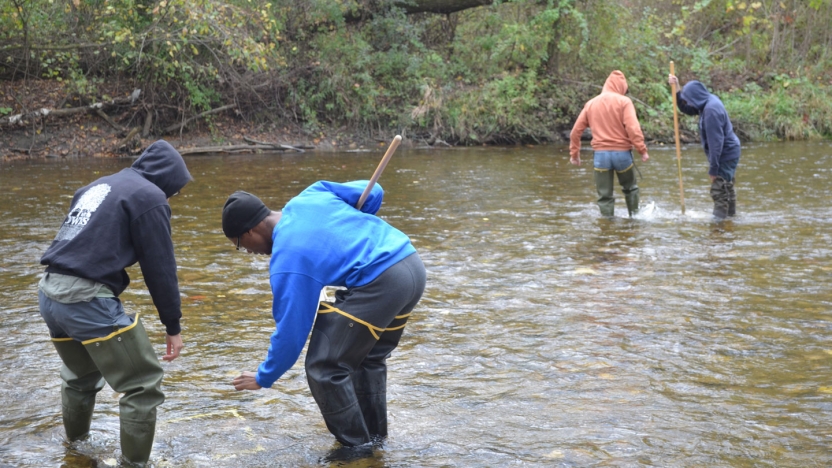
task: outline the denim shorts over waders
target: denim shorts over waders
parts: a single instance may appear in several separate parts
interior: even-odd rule
[[[614,174],[616,174],[624,195],[629,214],[631,217],[638,211],[639,201],[639,190],[634,172],[634,163],[631,151],[595,151],[594,156],[594,168],[596,187],[598,195],[598,206],[603,216],[610,217],[614,216],[614,198],[613,194]]]

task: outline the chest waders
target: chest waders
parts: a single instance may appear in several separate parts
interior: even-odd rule
[[[614,213],[614,182],[613,173],[615,173],[622,188],[630,218],[637,213],[639,208],[639,189],[637,185],[634,169],[635,165],[631,164],[629,167],[621,171],[616,171],[612,169],[606,169],[594,168],[595,182],[598,195],[598,204],[601,214],[606,217],[613,217]]]
[[[87,435],[89,431],[97,392],[102,390],[105,380],[114,391],[122,394],[119,403],[121,456],[128,462],[141,465],[148,461],[154,440],[156,420],[156,407],[164,401],[161,385],[163,370],[137,314],[132,325],[113,332],[109,335],[80,342],[70,338],[52,338],[52,342],[63,362],[61,371],[63,423],[69,440],[77,440]]]
[[[369,284],[344,291],[337,291],[335,304],[321,302],[308,347],[305,368],[310,390],[317,403],[329,431],[345,446],[358,446],[387,436],[386,373],[386,360],[397,346],[411,312],[418,302],[425,287],[426,273],[418,254],[413,254],[390,268]]]
[[[730,218],[736,215],[736,194],[734,185],[734,181],[729,181],[731,182],[726,182],[726,186],[728,193],[728,211],[727,213]]]
[[[716,177],[711,185],[710,194],[714,203],[713,216],[718,219],[723,219],[727,217],[733,217],[736,213],[736,194],[733,181],[728,181],[721,177]]]

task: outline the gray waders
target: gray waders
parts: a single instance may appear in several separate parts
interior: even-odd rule
[[[712,183],[710,190],[710,194],[714,202],[713,214],[715,218],[720,219],[735,216],[736,212],[736,194],[733,181],[727,181],[721,177],[716,177]]]
[[[595,180],[597,192],[599,197],[597,203],[599,207],[601,214],[606,217],[613,217],[614,213],[614,192],[613,187],[614,183],[613,170],[608,170],[595,168]],[[638,212],[639,206],[639,192],[634,171],[634,164],[623,171],[615,171],[624,194],[625,200],[628,210],[629,216],[632,217]]]
[[[337,291],[335,304],[321,302],[308,346],[305,367],[310,390],[317,403],[329,431],[345,446],[358,446],[384,438],[388,434],[386,394],[387,371],[386,360],[397,345],[402,335],[410,313],[418,302],[425,287],[426,273],[418,254],[413,254],[391,267],[368,285]]]
[[[337,440],[347,447],[361,445],[387,436],[386,373],[386,359],[397,345],[404,329],[384,331],[376,342],[366,326],[338,313],[327,314],[329,305],[322,302],[323,307],[319,312],[307,352],[306,367],[307,377],[311,392],[319,407],[327,427]],[[395,320],[391,325],[405,325],[407,316]]]
[[[164,401],[161,385],[163,371],[142,324],[137,316],[133,324],[104,337],[88,340],[82,343],[69,338],[53,338],[53,342],[64,364],[61,370],[63,419],[67,437],[71,440],[76,440],[85,436],[89,431],[97,392],[102,389],[105,380],[113,390],[123,394],[119,401],[120,413],[120,439],[123,458],[132,464],[143,464],[148,461],[154,440],[156,420],[156,407]]]

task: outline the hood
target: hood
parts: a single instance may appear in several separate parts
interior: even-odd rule
[[[625,95],[628,90],[628,86],[624,73],[618,70],[614,70],[609,76],[606,80],[603,88],[603,92],[613,92],[618,94]]]
[[[701,112],[704,108],[709,98],[710,94],[702,83],[694,80],[685,84],[680,93],[680,97],[689,105],[696,108]]]
[[[161,189],[168,199],[178,192],[189,182],[193,179],[190,174],[181,155],[167,142],[162,139],[150,145],[134,163],[130,166],[146,179]]]

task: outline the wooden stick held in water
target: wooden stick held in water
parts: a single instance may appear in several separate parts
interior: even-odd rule
[[[401,135],[396,135],[387,150],[372,176],[367,186],[361,195],[356,205],[356,209],[360,210],[369,194],[395,151],[399,145],[402,139]]]
[[[685,204],[684,200],[683,187],[681,163],[681,155],[680,142],[679,125],[677,105],[676,87],[676,83],[671,84],[674,116],[674,127],[677,162],[679,177],[679,183],[681,206],[681,213],[685,215]],[[674,67],[674,62],[670,60],[670,74],[675,76]]]

